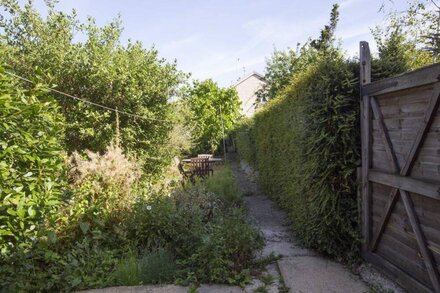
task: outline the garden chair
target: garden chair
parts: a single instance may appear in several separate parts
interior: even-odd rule
[[[191,171],[194,176],[198,176],[199,177],[204,178],[210,175],[210,174],[213,175],[213,170],[209,168],[209,158],[203,158],[196,157],[198,158],[191,158]]]
[[[189,180],[194,183],[194,175],[192,171],[188,171],[184,170],[183,165],[180,161],[178,164],[178,169],[184,180]]]
[[[212,154],[198,154],[198,156],[196,157],[201,158],[208,158],[209,160],[214,157],[213,156]],[[214,170],[211,168],[209,168],[209,173],[210,171],[213,175]],[[210,162],[208,160],[209,166],[209,167],[211,166]]]

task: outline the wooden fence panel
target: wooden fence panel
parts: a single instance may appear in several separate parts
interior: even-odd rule
[[[370,75],[371,67],[368,43],[361,41],[361,88],[362,186],[361,190],[362,232],[364,240],[362,251],[363,257],[381,269],[409,291],[424,292],[440,292],[440,109],[440,64],[436,64],[392,78],[371,82]]]

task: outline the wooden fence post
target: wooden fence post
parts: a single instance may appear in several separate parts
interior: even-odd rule
[[[363,240],[362,251],[367,251],[370,243],[371,235],[371,219],[370,221],[371,212],[370,208],[371,204],[371,187],[368,178],[368,174],[371,164],[371,129],[372,119],[369,94],[363,94],[363,86],[371,82],[371,57],[368,42],[362,41],[360,44],[360,80],[361,102],[361,135],[362,175],[362,199],[361,203],[362,207],[361,212],[361,225]]]

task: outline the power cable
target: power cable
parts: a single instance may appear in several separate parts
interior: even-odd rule
[[[145,120],[159,121],[166,122],[171,122],[173,121],[162,119],[150,118],[131,113],[123,111],[122,111],[100,104],[84,99],[71,95],[55,89],[49,87],[45,87],[51,91],[67,97],[71,98],[75,100],[81,101],[88,104],[110,111],[121,114]],[[32,84],[34,85],[36,84],[32,81],[28,79],[21,76],[15,74],[11,72],[5,71],[5,73],[9,75]]]

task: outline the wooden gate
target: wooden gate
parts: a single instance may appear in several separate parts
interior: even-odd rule
[[[439,103],[440,87],[440,63],[392,78],[371,82],[371,58],[367,41],[360,43],[361,61],[361,86],[362,186],[361,212],[363,241],[362,252],[363,257],[383,271],[398,283],[411,292],[440,292],[440,121]]]

